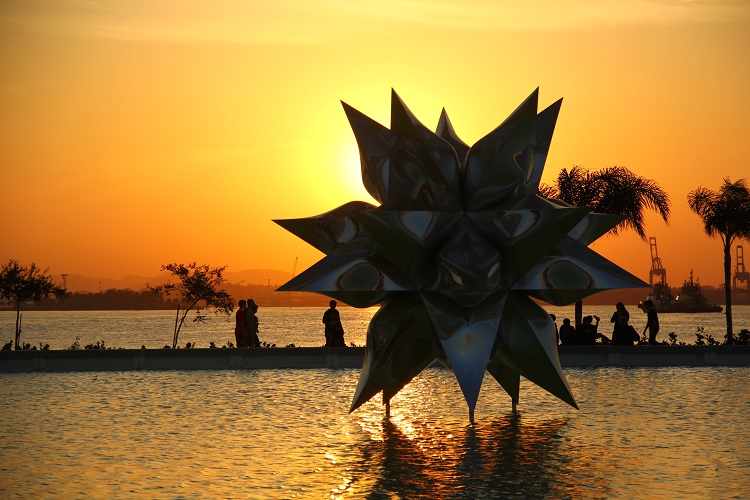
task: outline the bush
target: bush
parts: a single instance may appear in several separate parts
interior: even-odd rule
[[[734,344],[741,345],[750,345],[750,329],[742,329],[738,335],[734,339]]]
[[[695,345],[708,345],[713,346],[722,344],[721,342],[713,338],[712,334],[704,335],[704,327],[698,327],[696,333],[696,340]]]
[[[684,342],[678,342],[677,339],[677,335],[675,332],[671,332],[668,334],[669,340],[669,345],[686,345],[686,343]]]

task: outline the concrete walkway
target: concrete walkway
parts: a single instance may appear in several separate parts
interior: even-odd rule
[[[94,350],[0,351],[0,372],[114,371],[147,370],[261,369],[362,368],[365,348],[346,348],[296,347],[298,348],[214,349],[138,349]],[[660,346],[559,346],[559,355],[563,367],[606,367],[731,366],[750,366],[750,346]]]

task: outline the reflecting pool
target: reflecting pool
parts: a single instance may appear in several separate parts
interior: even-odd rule
[[[484,382],[473,425],[468,423],[466,404],[454,378],[444,369],[427,369],[392,400],[391,417],[386,417],[380,401],[371,401],[352,414],[347,413],[359,374],[359,370],[325,370],[197,371],[0,374],[0,497],[51,498],[479,498],[639,498],[647,497],[742,498],[750,489],[750,391],[750,369],[746,368],[566,369],[567,378],[582,410],[577,411],[523,380],[518,414],[511,413],[509,399],[490,377]]]

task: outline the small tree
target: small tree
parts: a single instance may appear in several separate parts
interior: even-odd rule
[[[18,261],[10,259],[7,264],[3,264],[0,274],[0,299],[7,300],[10,305],[15,304],[16,312],[15,349],[20,349],[21,322],[21,303],[29,301],[39,302],[44,298],[52,296],[61,299],[66,296],[66,289],[54,283],[52,277],[47,274],[48,269],[41,270],[34,262],[27,266],[21,265]]]
[[[186,265],[174,263],[162,266],[161,271],[168,271],[179,279],[179,284],[167,284],[155,287],[148,287],[155,293],[160,293],[168,296],[174,293],[179,299],[175,321],[172,348],[176,348],[180,331],[188,312],[200,302],[205,302],[206,307],[213,307],[215,313],[231,314],[234,309],[234,302],[232,298],[226,291],[217,289],[225,280],[222,275],[227,266],[212,268],[206,265],[198,265],[194,262]],[[185,307],[180,318],[180,311],[183,304]]]

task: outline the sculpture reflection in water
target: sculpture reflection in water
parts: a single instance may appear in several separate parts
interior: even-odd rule
[[[471,420],[486,370],[495,378],[511,398],[514,410],[518,401],[521,375],[577,409],[559,362],[553,322],[533,298],[561,307],[604,290],[648,286],[643,282],[586,247],[622,220],[620,216],[598,214],[537,195],[561,100],[537,114],[538,88],[497,128],[469,148],[457,135],[443,109],[435,134],[420,123],[393,91],[390,130],[344,103],[344,107],[359,146],[363,184],[379,206],[355,200],[320,216],[275,221],[327,255],[278,290],[318,292],[358,308],[382,304],[369,325],[364,363],[350,412],[382,391],[385,404],[426,367],[438,360],[454,373],[467,403]]]
[[[530,421],[518,413],[512,413],[492,420],[463,427],[450,433],[423,422],[405,423],[386,418],[381,422],[382,436],[378,439],[369,439],[357,447],[360,454],[359,463],[351,468],[352,474],[347,480],[362,491],[378,492],[379,497],[414,498],[455,498],[459,491],[461,498],[488,498],[537,497],[544,491],[549,497],[581,497],[589,481],[594,482],[596,488],[607,490],[608,484],[607,474],[600,474],[585,465],[586,460],[569,448],[560,435],[568,420],[561,418],[539,421]],[[562,463],[566,469],[556,467]]]

